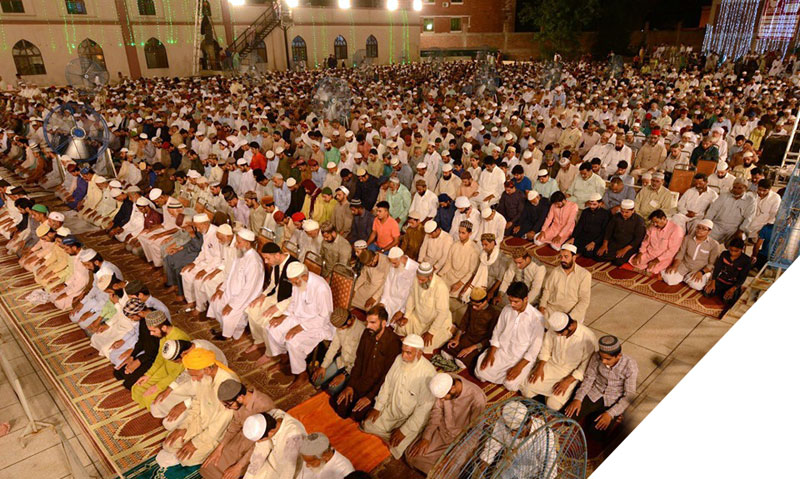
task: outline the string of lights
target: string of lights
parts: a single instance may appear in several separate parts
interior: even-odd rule
[[[719,10],[714,27],[714,32],[709,46],[709,50],[718,54],[725,58],[737,59],[744,55],[750,50],[754,29],[757,22],[760,0],[724,0],[720,3]]]
[[[392,64],[394,63],[394,42],[393,38],[394,32],[394,18],[393,11],[390,10],[388,14],[389,22],[389,63]],[[389,0],[390,3],[393,0]]]
[[[3,51],[8,50],[8,47],[6,39],[5,30],[3,27],[0,27],[0,49],[1,47]],[[0,10],[0,23],[2,23],[3,19],[2,13]]]

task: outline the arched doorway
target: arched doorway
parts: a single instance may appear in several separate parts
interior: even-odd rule
[[[88,38],[86,38],[78,45],[77,50],[79,58],[90,60],[97,63],[107,70],[107,68],[102,47],[94,41]]]

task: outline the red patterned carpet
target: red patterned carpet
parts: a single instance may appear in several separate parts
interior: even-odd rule
[[[616,267],[609,263],[600,263],[588,258],[579,257],[577,261],[579,265],[589,270],[595,280],[614,285],[642,295],[649,296],[684,309],[714,318],[720,318],[724,310],[724,304],[717,298],[706,298],[701,293],[690,288],[682,283],[675,286],[669,286],[661,280],[660,276],[639,273],[635,271]],[[544,264],[555,267],[558,263],[557,252],[548,245],[538,246],[531,242],[517,238],[506,238],[502,244],[503,251],[510,251],[515,248],[523,247],[528,250],[530,254]]]

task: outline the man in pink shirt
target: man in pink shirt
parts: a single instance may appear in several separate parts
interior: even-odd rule
[[[668,219],[664,211],[659,209],[648,215],[652,225],[647,229],[647,233],[638,253],[628,261],[636,270],[653,274],[659,274],[669,266],[680,248],[684,234],[683,229]]]
[[[562,244],[570,237],[575,226],[578,210],[578,205],[573,202],[567,201],[563,192],[559,191],[555,191],[550,197],[551,207],[545,220],[541,231],[533,238],[536,245],[548,244],[556,250],[560,250]]]

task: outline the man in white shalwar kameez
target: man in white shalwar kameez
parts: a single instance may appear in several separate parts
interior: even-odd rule
[[[297,475],[297,479],[342,479],[355,470],[350,460],[332,447],[327,436],[322,433],[316,432],[305,437],[300,447],[299,451],[303,462],[302,467]]]
[[[87,255],[82,255],[83,251],[71,257],[72,264],[72,273],[63,284],[56,287],[50,292],[50,301],[59,309],[63,311],[72,309],[73,303],[78,297],[82,295],[89,285],[89,271],[84,267],[83,262]],[[94,253],[91,249],[89,253]]]
[[[144,197],[139,197],[136,201],[135,206],[132,210],[129,220],[123,227],[121,232],[114,237],[119,241],[124,242],[129,241],[138,236],[143,231],[145,218],[143,212],[138,208],[149,207],[149,201]]]
[[[411,333],[403,341],[402,352],[395,360],[388,372],[375,401],[375,405],[361,425],[363,431],[377,436],[388,443],[393,457],[399,459],[410,444],[414,442],[425,426],[435,399],[430,391],[429,382],[436,373],[434,366],[423,356],[424,340],[419,336]]]
[[[207,231],[203,235],[203,243],[200,251],[193,261],[182,268],[180,273],[184,295],[189,307],[193,307],[196,299],[195,290],[203,276],[197,277],[197,276],[213,270],[223,262],[223,245],[219,236],[219,227],[210,224]],[[228,224],[227,231],[233,232]]]
[[[394,247],[389,250],[388,256],[391,266],[385,281],[382,294],[379,303],[383,304],[389,314],[390,322],[393,322],[395,317],[401,317],[406,305],[407,301],[416,273],[418,267],[418,263],[407,256],[403,252],[399,247]]]
[[[215,293],[217,289],[226,279],[228,274],[232,270],[233,263],[236,258],[237,251],[232,230],[228,224],[222,224],[217,231],[217,236],[219,240],[219,246],[222,251],[222,259],[215,269],[213,266],[204,269],[205,273],[200,278],[193,281],[195,310],[195,314],[199,314],[203,312],[207,309],[209,298]]]
[[[262,291],[264,272],[264,264],[262,259],[252,247],[255,241],[255,234],[249,230],[241,230],[237,233],[236,240],[237,256],[226,279],[211,298],[209,303],[208,316],[217,320],[221,323],[222,331],[215,334],[216,339],[229,338],[239,339],[244,331],[247,321],[245,315],[245,310],[249,305]]]
[[[598,349],[597,340],[591,330],[565,313],[556,311],[551,313],[547,319],[548,329],[538,356],[538,360],[529,377],[521,386],[521,393],[526,397],[532,398],[537,395],[543,395],[547,398],[546,405],[556,411],[560,410],[570,397],[577,384],[583,380],[585,370],[592,355]]]
[[[182,210],[182,205],[176,198],[169,198],[165,206],[162,223],[159,227],[148,232],[144,232],[138,236],[138,240],[141,246],[146,259],[159,268],[162,264],[162,253],[161,246],[169,240],[172,234],[178,231],[176,220],[177,216]]]
[[[489,349],[483,352],[478,359],[474,373],[476,378],[482,381],[503,385],[512,392],[518,391],[523,381],[527,378],[541,347],[545,333],[544,316],[528,302],[529,289],[523,282],[511,282],[506,293],[509,303],[502,311],[493,331]]]
[[[181,361],[193,380],[198,382],[196,396],[192,402],[183,421],[167,436],[156,458],[158,465],[165,468],[180,464],[184,466],[193,466],[201,464],[218,444],[233,416],[233,410],[226,408],[218,398],[218,390],[220,385],[227,380],[239,380],[235,373],[217,361],[214,352],[198,348],[190,351]]]
[[[248,467],[244,475],[244,479],[294,479],[297,475],[301,460],[299,454],[301,444],[306,435],[306,430],[302,423],[281,409],[274,409],[266,413],[259,413],[249,417],[245,420],[242,430],[244,436],[255,443]]]
[[[394,322],[394,330],[400,337],[415,334],[421,336],[425,342],[424,353],[429,354],[441,346],[451,337],[452,321],[452,315],[449,306],[449,294],[448,287],[440,277],[434,273],[431,263],[424,262],[419,264],[416,276],[417,281],[413,285],[405,307],[404,315]]]
[[[287,268],[287,277],[293,286],[291,301],[285,313],[270,320],[266,333],[267,345],[267,353],[271,356],[278,356],[288,353],[291,372],[295,377],[293,385],[307,379],[306,358],[322,340],[332,340],[336,330],[329,320],[333,310],[332,292],[327,282],[319,275],[309,272],[306,266],[299,262],[293,262]]]

